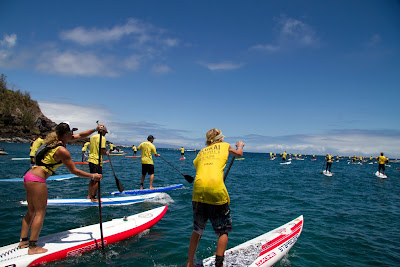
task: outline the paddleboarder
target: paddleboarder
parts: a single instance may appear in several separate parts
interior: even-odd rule
[[[381,151],[381,155],[378,157],[378,161],[379,165],[378,168],[378,172],[383,174],[384,176],[385,174],[385,165],[387,162],[386,156],[385,158],[383,151],[382,153]],[[382,173],[381,171],[382,169]]]
[[[102,174],[102,167],[103,159],[99,160],[100,155],[99,151],[100,133],[102,136],[101,155],[108,155],[108,152],[106,150],[106,140],[105,135],[109,132],[105,126],[99,130],[97,134],[93,135],[90,139],[89,149],[90,149],[88,162],[89,162],[90,173],[97,173]],[[88,194],[87,199],[91,199],[92,202],[98,202],[96,197],[98,189],[98,181],[90,180],[88,187]]]
[[[85,162],[87,159],[87,149],[90,144],[90,142],[87,142],[83,145],[82,150],[82,162]]]
[[[153,135],[149,135],[146,142],[144,142],[139,145],[138,150],[141,150],[141,154],[142,172],[140,188],[142,191],[146,174],[150,174],[150,189],[154,189],[153,185],[154,177],[154,163],[152,158],[152,154],[153,155],[157,157],[161,156],[157,153],[156,148],[153,143],[155,139]]]
[[[184,156],[184,152],[185,150],[182,146],[180,150],[181,150],[181,159],[182,159],[186,158]]]
[[[223,177],[225,168],[229,154],[238,158],[242,157],[244,144],[241,140],[236,143],[236,149],[232,148],[228,143],[223,142],[224,136],[220,130],[216,129],[211,129],[206,134],[206,147],[201,150],[193,162],[196,169],[196,175],[193,187],[193,195],[192,199],[193,213],[193,231],[191,235],[189,247],[187,267],[194,266],[194,257],[200,239],[205,229],[207,221],[211,221],[214,231],[218,237],[215,266],[222,266],[224,255],[228,241],[228,233],[232,231],[232,222],[229,205],[230,201],[229,195],[225,186]]]
[[[282,159],[283,162],[286,162],[286,159],[287,155],[286,150],[283,154]]]
[[[19,246],[20,248],[29,247],[28,251],[28,255],[44,253],[48,250],[37,246],[37,242],[43,223],[46,211],[48,193],[46,183],[46,179],[50,177],[56,170],[60,166],[64,164],[71,173],[80,177],[89,178],[98,181],[102,180],[102,175],[97,173],[93,174],[85,172],[76,168],[74,162],[72,161],[70,152],[65,148],[66,144],[72,140],[82,139],[88,137],[96,131],[101,129],[104,125],[98,125],[97,128],[74,134],[73,131],[79,130],[76,128],[70,128],[69,122],[62,122],[56,126],[55,131],[49,134],[44,141],[45,146],[41,147],[42,154],[38,151],[35,165],[25,174],[24,181],[24,186],[26,190],[26,196],[28,204],[28,210],[22,221],[21,232]],[[27,237],[30,229],[30,238]],[[41,158],[38,158],[38,154],[41,154]]]
[[[328,153],[327,153],[325,158],[326,164],[326,170],[325,170],[326,172],[331,173],[332,160],[332,155],[331,155]]]
[[[133,156],[136,156],[137,150],[136,146],[134,144],[132,147],[133,152]]]

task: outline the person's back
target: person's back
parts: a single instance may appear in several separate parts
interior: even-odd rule
[[[147,141],[142,143],[141,143],[138,148],[138,150],[141,150],[141,163],[144,164],[150,164],[154,165],[152,157],[152,154],[156,154],[156,149],[154,145],[149,141]]]

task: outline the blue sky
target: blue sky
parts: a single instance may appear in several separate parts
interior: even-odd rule
[[[106,124],[111,132],[106,138],[116,144],[140,144],[150,133],[156,137],[155,146],[160,147],[204,148],[205,134],[211,128],[221,128],[229,143],[234,144],[240,139],[246,143],[245,151],[307,154],[376,155],[382,151],[390,157],[400,157],[399,97],[400,93],[400,1],[139,1],[15,1],[1,0],[0,5],[0,73],[6,74],[9,87],[29,92],[32,98],[38,101],[43,113],[55,122],[68,121],[82,129],[93,128],[96,120]]]

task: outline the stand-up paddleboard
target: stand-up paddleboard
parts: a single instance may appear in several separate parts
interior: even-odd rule
[[[311,159],[311,161],[316,161],[318,159],[313,158],[315,159]]]
[[[109,156],[114,156],[125,155],[128,153],[110,153]]]
[[[290,161],[286,161],[288,162],[282,162],[279,164],[284,165],[288,165],[293,163]]]
[[[77,177],[79,177],[73,174],[62,174],[60,175],[53,175],[46,179],[48,180],[45,181],[59,181],[73,178]],[[8,179],[0,179],[0,182],[23,182],[24,178],[10,178]]]
[[[376,173],[375,171],[375,176],[377,176],[379,178],[383,178],[384,179],[388,177],[382,173],[381,174],[378,170]]]
[[[130,190],[126,190],[122,192],[116,191],[110,193],[111,195],[115,195],[134,194],[146,194],[158,192],[162,192],[177,189],[183,187],[183,184],[176,184],[167,186],[163,187],[159,187],[152,189],[147,189],[139,190],[141,189]]]
[[[74,162],[74,164],[78,165],[79,164],[89,164],[89,162]],[[108,160],[104,161],[103,162],[103,163],[107,163],[110,161]]]
[[[30,160],[30,158],[11,158],[11,160]]]
[[[178,160],[185,160],[187,158],[185,157],[181,158]]]
[[[284,255],[288,253],[299,237],[303,228],[303,217],[302,215],[294,220],[271,231],[253,239],[226,251],[225,253],[225,257],[223,266],[235,266],[264,267],[271,266],[278,262]],[[202,266],[207,267],[215,266],[215,255],[202,261]]]
[[[331,176],[334,174],[328,171],[324,170],[323,171],[322,173],[326,176],[332,177]]]
[[[138,156],[124,156],[127,158],[139,158],[142,156],[140,155]]]
[[[235,160],[245,160],[245,158],[241,158],[243,157],[239,158],[235,158]]]
[[[107,197],[101,197],[101,206],[108,206],[129,205],[134,204],[142,202],[146,200],[151,200],[161,195],[158,193],[153,193],[151,194],[147,194],[138,196],[136,195],[129,196]],[[47,206],[98,206],[98,202],[93,202],[89,199],[85,198],[58,198],[54,199],[47,199]],[[21,201],[20,203],[23,205],[27,205],[27,201]]]
[[[0,262],[1,266],[11,266],[15,267],[30,266],[35,266],[62,259],[71,256],[77,257],[84,253],[98,249],[102,246],[99,223],[66,231],[42,237],[38,239],[38,246],[49,250],[45,253],[32,255],[28,255],[28,248],[21,249],[17,249],[18,243],[13,244],[0,248]],[[127,217],[116,219],[102,223],[104,245],[106,246],[126,239],[154,226],[165,214],[167,210],[167,206],[163,206],[158,208]]]

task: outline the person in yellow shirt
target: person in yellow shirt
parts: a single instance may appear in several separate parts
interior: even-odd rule
[[[141,154],[142,172],[140,188],[142,190],[146,174],[150,174],[150,189],[154,189],[153,185],[154,177],[154,163],[152,158],[152,154],[153,155],[157,157],[161,156],[157,153],[155,146],[153,144],[155,138],[151,135],[149,135],[146,142],[141,143],[138,148],[138,150],[141,150]]]
[[[90,144],[90,142],[87,142],[83,145],[82,150],[82,162],[85,162],[87,158],[87,149]]]
[[[384,176],[385,174],[385,165],[387,162],[386,156],[385,158],[383,151],[382,153],[381,151],[381,155],[378,158],[378,164],[379,162],[378,168],[378,172],[383,174]],[[382,169],[382,173],[381,171]]]
[[[185,150],[182,146],[180,150],[181,150],[181,159],[184,159],[185,158],[184,155]]]
[[[331,173],[331,169],[332,163],[333,162],[332,159],[333,158],[331,154],[330,156],[329,152],[328,155],[327,153],[325,158],[326,164],[326,170],[324,171]]]
[[[32,144],[30,152],[30,161],[33,166],[35,163],[35,159],[34,161],[35,154],[38,148],[44,144],[44,140],[41,138],[44,137],[40,134],[39,133],[38,137]]]
[[[108,153],[106,150],[106,140],[105,136],[108,132],[107,128],[104,125],[97,134],[93,135],[90,139],[89,150],[90,150],[89,155],[89,160],[88,158],[90,173],[97,173],[102,174],[102,167],[103,161],[102,156],[99,164],[100,153],[103,155],[107,155]],[[87,199],[91,199],[92,202],[98,202],[96,197],[98,188],[98,181],[90,180],[88,187],[88,194]],[[100,134],[102,135],[101,148],[101,152],[99,151],[100,141]]]
[[[194,257],[200,239],[205,229],[207,221],[211,221],[214,231],[218,237],[215,266],[222,266],[224,255],[228,241],[228,233],[232,231],[232,222],[229,205],[230,199],[224,183],[224,169],[226,165],[229,154],[235,157],[242,157],[244,144],[241,140],[236,143],[236,149],[232,148],[228,143],[223,142],[224,137],[221,131],[217,129],[211,129],[206,134],[206,147],[201,150],[193,162],[196,169],[196,175],[193,187],[193,195],[192,199],[193,213],[193,229],[190,240],[187,267],[194,266]]]
[[[92,179],[98,181],[102,180],[102,175],[97,173],[88,173],[81,170],[77,169],[71,158],[71,154],[66,148],[67,143],[73,140],[82,139],[87,137],[104,126],[100,123],[96,129],[92,129],[78,133],[73,133],[78,128],[70,128],[69,122],[62,122],[56,126],[55,131],[51,133],[45,138],[44,143],[50,148],[38,162],[25,174],[23,183],[26,190],[26,197],[28,204],[28,210],[23,218],[18,248],[24,248],[28,247],[28,255],[46,253],[48,250],[37,245],[37,241],[42,228],[46,212],[47,204],[48,192],[46,184],[46,179],[50,177],[56,170],[59,166],[64,165],[72,173],[80,177]],[[30,236],[28,239],[29,229],[30,231]]]
[[[137,150],[136,146],[134,144],[132,147],[133,152],[133,156],[136,156]]]
[[[285,151],[282,156],[282,161],[285,162],[286,160],[287,155],[286,151]]]

